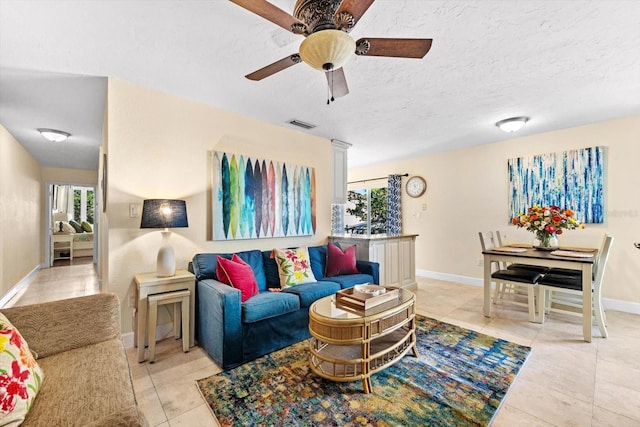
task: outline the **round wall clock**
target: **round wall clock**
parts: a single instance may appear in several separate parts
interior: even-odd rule
[[[421,196],[425,193],[427,185],[425,179],[419,176],[414,176],[409,178],[406,184],[406,191],[409,196],[416,198]]]

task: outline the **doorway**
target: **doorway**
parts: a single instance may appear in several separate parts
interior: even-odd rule
[[[46,267],[64,266],[90,263],[94,264],[94,268],[98,271],[99,255],[99,235],[98,231],[99,211],[99,202],[95,185],[47,182],[47,200],[45,208],[46,227],[45,262]]]

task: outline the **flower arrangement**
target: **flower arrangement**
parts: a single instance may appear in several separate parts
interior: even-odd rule
[[[580,223],[574,216],[574,212],[570,209],[561,209],[557,206],[552,205],[548,206],[536,205],[527,209],[527,213],[521,213],[519,216],[512,219],[512,223],[518,227],[525,228],[535,234],[537,240],[541,242],[541,246],[546,247],[550,247],[550,240],[563,233],[563,230],[572,230],[578,228],[584,228],[584,224]]]

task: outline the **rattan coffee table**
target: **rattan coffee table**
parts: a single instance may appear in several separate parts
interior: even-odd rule
[[[372,392],[370,376],[394,364],[410,351],[417,357],[415,329],[415,295],[408,290],[400,289],[398,299],[381,304],[364,312],[348,311],[335,307],[335,296],[328,296],[313,303],[309,311],[309,329],[311,333],[309,363],[312,371],[323,378],[339,382],[362,380],[364,392],[368,394]]]

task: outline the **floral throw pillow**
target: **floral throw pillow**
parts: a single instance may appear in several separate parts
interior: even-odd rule
[[[280,280],[280,284],[282,288],[294,286],[299,284],[317,282],[310,265],[309,255],[307,247],[293,249],[274,249],[273,254],[278,266]]]
[[[4,315],[0,313],[0,426],[19,426],[24,420],[40,388],[44,376],[43,372],[35,360],[27,344],[18,331],[8,320]]]

